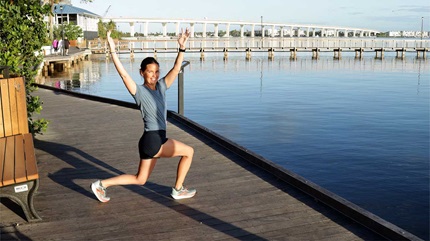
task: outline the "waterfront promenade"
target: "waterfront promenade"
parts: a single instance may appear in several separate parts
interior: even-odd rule
[[[40,176],[40,186],[35,198],[35,207],[43,221],[29,224],[22,217],[19,207],[5,200],[0,204],[1,224],[1,240],[228,240],[382,240],[383,238],[276,177],[252,164],[248,159],[241,157],[174,118],[168,118],[168,136],[182,141],[196,148],[194,162],[185,183],[199,190],[193,199],[175,201],[169,196],[176,172],[177,158],[160,159],[148,183],[144,186],[131,186],[113,187],[109,189],[110,203],[99,203],[89,189],[90,183],[99,178],[105,178],[124,173],[135,173],[138,165],[137,142],[140,136],[143,124],[139,113],[136,109],[69,96],[62,93],[40,88],[36,93],[44,102],[42,116],[51,122],[46,133],[34,138]],[[405,237],[416,239],[413,235],[406,233]]]

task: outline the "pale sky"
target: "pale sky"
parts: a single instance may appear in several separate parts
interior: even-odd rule
[[[430,0],[351,0],[304,0],[300,1],[278,0],[265,0],[261,1],[249,0],[216,0],[212,1],[196,0],[155,0],[151,1],[137,0],[95,0],[91,3],[83,3],[79,0],[72,0],[72,5],[85,9],[102,16],[111,4],[107,17],[132,17],[165,18],[192,19],[199,20],[206,19],[238,21],[236,20],[260,22],[263,15],[263,22],[273,23],[300,24],[310,24],[332,26],[362,28],[377,30],[382,32],[399,30],[420,31],[423,16],[424,31],[430,31]]]

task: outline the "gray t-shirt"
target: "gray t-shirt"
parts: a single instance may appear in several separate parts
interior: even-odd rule
[[[156,90],[152,90],[144,85],[136,85],[136,94],[132,95],[140,109],[143,118],[145,131],[166,130],[166,124],[167,112],[165,94],[166,90],[168,89],[164,78],[162,78],[156,82]]]

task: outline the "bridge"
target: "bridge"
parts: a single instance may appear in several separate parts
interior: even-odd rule
[[[225,26],[226,34],[222,37],[230,37],[230,30],[231,26],[240,26],[240,37],[245,37],[245,29],[251,29],[249,36],[251,37],[255,37],[257,33],[264,38],[267,31],[268,37],[274,37],[278,36],[283,37],[317,37],[315,36],[324,37],[364,37],[377,36],[375,35],[381,31],[376,30],[359,28],[332,26],[328,26],[309,24],[274,23],[264,22],[237,21],[217,20],[211,20],[205,19],[201,20],[191,19],[176,19],[154,18],[119,17],[106,17],[101,21],[108,22],[112,21],[116,23],[129,23],[131,36],[135,36],[135,23],[144,23],[144,28],[143,33],[146,38],[149,32],[149,27],[155,24],[161,24],[162,28],[162,34],[165,38],[167,35],[167,26],[172,23],[175,27],[175,31],[176,37],[180,32],[180,27],[189,27],[191,33],[191,37],[196,37],[195,30],[196,26],[202,27],[202,37],[204,38],[208,37],[208,27],[213,26],[213,37],[219,37],[219,26]]]

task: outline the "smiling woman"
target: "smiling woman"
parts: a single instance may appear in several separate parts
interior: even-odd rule
[[[92,183],[91,187],[98,200],[102,202],[107,202],[111,199],[106,195],[106,189],[111,186],[120,185],[144,185],[151,174],[159,157],[180,157],[177,169],[177,175],[175,183],[172,189],[171,196],[175,199],[180,199],[191,198],[196,194],[196,190],[184,187],[184,182],[191,165],[194,152],[193,148],[179,141],[166,137],[167,122],[166,91],[173,83],[177,77],[181,69],[187,40],[191,34],[188,29],[178,37],[179,51],[173,67],[164,77],[160,79],[159,64],[153,57],[147,57],[141,62],[140,74],[144,79],[143,85],[138,85],[126,71],[115,51],[115,44],[111,36],[111,32],[108,30],[107,37],[112,59],[116,69],[129,93],[132,95],[141,112],[144,124],[144,131],[142,136],[139,141],[139,145],[140,164],[136,175],[124,174]]]

